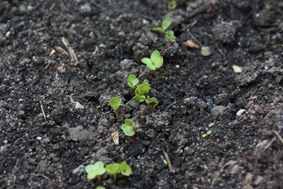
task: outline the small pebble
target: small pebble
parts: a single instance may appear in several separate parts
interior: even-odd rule
[[[241,116],[242,114],[246,112],[246,110],[244,109],[240,109],[236,114],[237,116]]]
[[[206,46],[202,46],[204,47],[201,47],[201,55],[204,56],[210,56],[212,53],[210,47]]]
[[[212,114],[210,115],[217,116],[222,115],[225,111],[227,108],[224,106],[216,106],[212,108],[210,113]]]

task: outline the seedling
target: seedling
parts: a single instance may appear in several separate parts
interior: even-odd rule
[[[150,84],[149,86],[148,82],[145,82],[137,86],[136,90],[135,91],[135,97],[134,95],[133,99],[138,101],[140,102],[144,102],[146,98],[146,96],[145,96],[150,90]]]
[[[131,74],[128,78],[128,85],[131,89],[131,93],[132,93],[134,89],[135,89],[137,84],[139,83],[139,79],[133,74]]]
[[[105,189],[105,187],[103,186],[98,186],[94,189]]]
[[[168,5],[168,9],[171,11],[176,8],[177,4],[175,0],[173,0],[169,2]]]
[[[157,50],[155,50],[151,53],[150,58],[146,57],[141,59],[141,62],[147,65],[147,67],[151,70],[156,70],[156,69],[161,67],[163,64],[163,57],[161,56],[159,51]]]
[[[205,138],[211,135],[212,134],[212,130],[208,130],[207,132],[202,134],[201,137],[204,138]]]
[[[164,18],[161,24],[161,27],[157,27],[152,29],[154,31],[160,33],[160,34],[165,33],[165,38],[173,40],[177,39],[176,38],[174,34],[173,30],[167,30],[170,26],[172,22],[171,22],[169,18],[165,18],[165,20]]]
[[[124,161],[120,164],[119,170],[120,172],[123,176],[130,176],[132,174],[132,170],[130,166]]]
[[[117,119],[119,118],[119,113],[118,113],[122,100],[121,99],[117,97],[114,97],[110,99],[109,104],[112,108],[113,109]]]
[[[118,163],[111,163],[113,164],[109,164],[106,166],[106,170],[107,174],[113,175],[114,179],[115,182],[117,178],[117,174],[120,173],[120,164]]]
[[[130,176],[132,174],[132,170],[130,166],[124,161],[123,162],[119,164],[120,163],[115,163],[109,164],[106,166],[106,170],[107,174],[112,175],[113,175],[115,182],[117,179],[117,174],[121,174],[125,176]]]
[[[93,178],[97,178],[99,182],[100,180],[101,182],[101,175],[103,175],[106,171],[104,167],[104,163],[100,161],[99,161],[94,164],[90,164],[85,167],[85,171],[87,172],[87,178],[89,181],[95,179]]]
[[[153,110],[158,104],[158,100],[154,97],[148,97],[150,96],[146,97],[145,102],[146,100],[146,102],[150,107],[151,110],[153,111]]]
[[[162,20],[161,27],[157,27],[152,29],[154,31],[159,33],[163,33],[164,31],[168,29],[171,24],[171,22],[169,18],[166,18]]]
[[[165,37],[168,39],[176,40],[176,38],[173,31],[172,30],[168,30],[167,32],[166,30]]]
[[[125,119],[123,126],[122,124],[122,129],[125,135],[130,136],[134,136],[135,134],[135,123],[130,119]]]

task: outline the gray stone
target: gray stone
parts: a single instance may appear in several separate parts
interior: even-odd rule
[[[217,116],[222,115],[225,111],[227,108],[224,106],[216,106],[212,108],[210,113],[212,114],[210,115]]]

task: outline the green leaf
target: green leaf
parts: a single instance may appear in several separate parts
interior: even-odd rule
[[[147,94],[150,90],[150,84],[149,86],[148,82],[145,82],[137,86],[136,90],[135,91],[136,96],[137,94],[141,96]]]
[[[103,186],[98,186],[94,189],[105,189],[105,187]]]
[[[120,107],[122,100],[121,99],[117,97],[114,97],[110,99],[109,104],[114,110],[116,110]]]
[[[167,31],[166,32],[165,37],[169,39],[175,40],[176,38],[174,35],[174,31],[170,30],[169,30]]]
[[[158,101],[155,97],[149,98],[151,97],[147,97],[145,101],[146,101],[146,103],[150,105],[150,107],[151,105],[153,109],[154,108],[158,105]]]
[[[173,0],[168,3],[168,8],[170,11],[176,8],[177,4],[176,1]]]
[[[163,64],[163,57],[161,56],[159,51],[158,50],[155,50],[151,53],[151,57],[150,58],[153,63],[154,67],[156,68],[160,68]]]
[[[91,180],[97,177],[98,176],[103,175],[105,172],[104,163],[100,161],[99,161],[94,164],[90,164],[85,167],[85,170],[87,174],[87,179],[90,180]]]
[[[167,29],[171,24],[171,22],[169,18],[164,18],[166,19],[163,19],[162,23],[162,27],[163,31]]]
[[[135,100],[139,102],[141,102],[145,101],[145,97],[146,96],[137,94],[132,98]]]
[[[146,57],[147,58],[143,58],[142,57],[141,62],[147,65],[148,64],[152,64],[152,60],[151,59]]]
[[[151,29],[156,32],[161,33],[165,30],[162,29],[164,28],[158,27]]]
[[[125,134],[125,135],[130,136],[134,136],[135,134],[134,126],[134,122],[133,121],[129,119],[125,119],[125,121],[123,125],[122,124],[122,129]]]
[[[132,170],[130,166],[124,161],[120,164],[120,171],[122,175],[126,176],[130,176],[132,174]]]
[[[133,74],[131,74],[128,78],[128,84],[131,88],[135,88],[135,86],[139,83],[139,79]]]
[[[111,163],[113,164],[108,164],[106,167],[106,172],[111,175],[114,175],[120,173],[119,171],[120,165],[121,164],[115,163]]]

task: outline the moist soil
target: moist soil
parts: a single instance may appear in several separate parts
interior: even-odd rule
[[[282,97],[283,75],[282,55],[283,33],[283,1],[207,0],[200,1],[178,0],[176,9],[169,11],[167,5],[169,1],[149,0],[103,0],[2,0],[0,6],[0,188],[46,188],[51,189],[62,188],[75,189],[94,188],[99,185],[109,188],[180,189],[186,188],[191,189],[232,189],[236,188],[251,189],[283,189],[283,101]],[[106,164],[125,161],[131,166],[133,172],[129,177],[118,175],[116,182],[105,173],[99,183],[97,179],[88,182],[84,166],[100,161]],[[141,82],[148,82],[151,87],[149,96],[158,98],[159,103],[153,111],[147,104],[132,100],[133,94],[127,84],[127,79],[130,74],[135,74]],[[151,72],[140,60],[144,57],[149,57],[152,50],[159,50],[164,59],[164,66]],[[152,28],[160,26],[163,18],[169,18],[172,22],[170,28],[175,32],[176,40],[166,39],[164,35],[153,32]],[[124,119],[133,119],[136,133],[133,138],[126,136],[121,129]],[[122,99],[118,121],[109,104],[110,98],[115,96]],[[203,136],[208,130],[213,133]],[[119,138],[119,143],[113,140]]]

